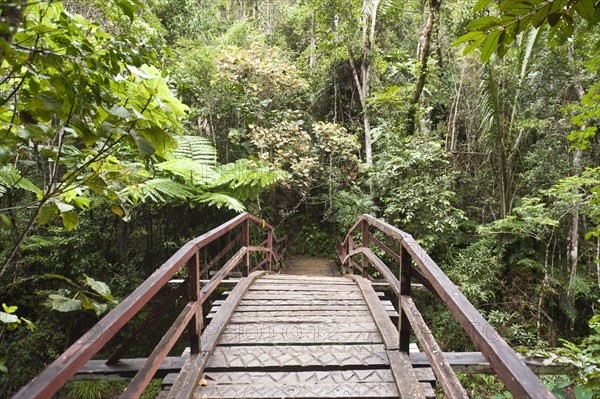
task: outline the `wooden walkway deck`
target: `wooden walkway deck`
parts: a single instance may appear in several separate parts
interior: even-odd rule
[[[400,352],[387,348],[384,334],[394,328],[389,316],[398,316],[390,302],[382,302],[366,280],[359,278],[360,285],[351,279],[342,277],[279,275],[265,275],[251,285],[237,306],[219,340],[213,354],[209,358],[200,386],[195,391],[194,398],[241,398],[321,397],[342,398],[361,397],[366,398],[399,397],[398,382],[405,391],[411,379],[426,397],[434,397],[430,382],[436,380],[430,368],[412,369],[407,356],[400,358]],[[215,311],[227,310],[228,300],[216,302]],[[366,301],[365,296],[376,299],[371,303]],[[397,334],[389,338],[398,341]]]

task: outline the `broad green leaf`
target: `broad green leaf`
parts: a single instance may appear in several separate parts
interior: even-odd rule
[[[159,76],[154,76],[132,65],[127,65],[127,69],[134,75],[143,79],[149,80],[157,78]]]
[[[578,14],[585,19],[590,22],[594,20],[595,12],[595,8],[594,4],[595,0],[577,0],[574,5],[574,7]]]
[[[125,214],[121,206],[117,204],[113,204],[112,206],[111,204],[111,211],[120,217],[123,217]]]
[[[498,46],[498,42],[501,35],[503,31],[498,30],[490,33],[487,37],[483,43],[481,51],[481,59],[483,62],[487,62]]]
[[[15,315],[3,312],[0,311],[0,322],[7,324],[18,323],[19,321],[19,317]]]
[[[64,203],[60,201],[56,201],[56,205],[61,213],[63,213],[71,211],[74,209],[74,206]]]
[[[493,0],[478,0],[473,9],[474,12],[477,12],[482,10],[488,6]]]
[[[562,15],[556,12],[554,13],[550,13],[548,16],[548,22],[551,27],[553,27],[557,25],[560,20],[561,16]]]
[[[472,31],[467,33],[460,37],[451,44],[452,48],[453,47],[457,46],[467,41],[472,40],[477,40],[481,38],[486,36],[484,32],[478,31]]]
[[[0,213],[0,219],[4,224],[7,228],[11,228],[12,226],[12,222],[4,213]]]
[[[121,106],[113,106],[109,111],[109,113],[120,118],[121,118],[125,119],[132,115],[131,114],[127,109]]]
[[[138,149],[139,153],[142,158],[148,158],[152,156],[156,151],[156,147],[149,141],[137,132],[135,131],[131,131],[131,135]]]
[[[50,273],[46,273],[46,274],[41,275],[46,278],[53,278],[63,280],[73,285],[77,285],[71,279],[65,276],[57,274]]]
[[[70,312],[82,309],[82,304],[80,300],[68,298],[58,294],[50,294],[47,303],[52,309],[61,312]]]
[[[483,43],[487,36],[485,35],[484,35],[480,37],[467,46],[465,48],[463,52],[464,55],[468,54]]]
[[[14,313],[19,308],[16,306],[8,306],[4,303],[3,302],[2,306],[5,312],[11,314],[9,313]]]
[[[77,213],[73,211],[71,211],[67,212],[61,213],[61,217],[65,228],[70,231],[77,227],[79,224],[79,219]]]
[[[129,17],[132,22],[134,20],[135,12],[137,8],[136,4],[133,1],[129,0],[117,0],[117,4],[121,9],[127,17]]]
[[[49,223],[58,212],[58,209],[56,205],[48,205],[50,206],[45,206],[41,208],[39,214],[37,218],[38,222],[43,225]]]
[[[78,197],[73,198],[72,202],[78,207],[82,209],[89,209],[90,207],[90,203],[91,203],[89,198],[85,197],[78,196]]]
[[[110,289],[107,284],[101,281],[96,280],[84,274],[85,278],[86,278],[86,282],[90,287],[92,289],[102,296],[106,300],[114,303],[116,302],[112,296]]]
[[[493,27],[498,26],[500,19],[494,16],[485,16],[474,20],[466,26],[465,30],[484,30]]]

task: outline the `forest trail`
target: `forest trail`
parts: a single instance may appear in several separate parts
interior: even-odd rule
[[[334,277],[341,276],[334,261],[332,259],[324,257],[300,256],[293,256],[288,259],[288,264],[283,274],[292,275],[319,276],[325,276]]]

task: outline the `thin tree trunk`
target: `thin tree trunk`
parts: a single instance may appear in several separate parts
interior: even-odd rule
[[[316,60],[316,51],[315,28],[315,21],[314,10],[311,14],[311,22],[310,35],[309,58],[309,68],[311,72],[312,73]]]
[[[441,0],[428,0],[429,12],[426,24],[425,24],[418,47],[418,52],[417,56],[420,64],[420,70],[415,89],[411,98],[408,119],[408,123],[407,134],[414,134],[416,130],[418,106],[425,84],[428,70],[427,69],[427,64],[429,57],[431,46],[431,38],[437,12],[440,6]]]
[[[367,101],[370,94],[370,59],[372,50],[372,46],[375,38],[375,31],[377,12],[381,0],[364,0],[363,5],[361,22],[362,24],[362,58],[360,68],[360,75],[358,72],[351,49],[351,44],[348,42],[348,47],[349,59],[351,66],[355,83],[357,87],[360,101],[363,112],[363,119],[365,143],[365,162],[368,166],[372,164],[372,144],[370,115],[368,111],[368,106]]]

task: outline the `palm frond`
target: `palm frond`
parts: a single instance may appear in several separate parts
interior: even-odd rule
[[[487,150],[494,148],[504,147],[503,139],[504,131],[503,133],[501,104],[502,100],[496,83],[494,79],[492,69],[486,64],[484,68],[481,87],[481,107],[483,118],[482,123],[483,133],[480,138],[484,146]]]

